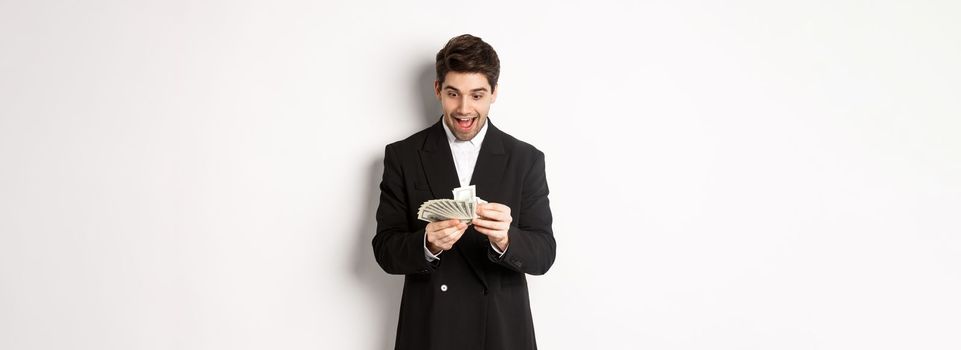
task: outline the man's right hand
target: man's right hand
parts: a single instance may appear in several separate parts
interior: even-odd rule
[[[455,242],[456,243],[466,230],[468,225],[455,219],[429,223],[425,229],[427,237],[427,248],[435,255],[439,254],[443,251],[450,250]]]

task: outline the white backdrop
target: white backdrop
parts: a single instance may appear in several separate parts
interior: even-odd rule
[[[451,36],[473,32],[493,45],[502,59],[501,91],[490,117],[499,127],[545,151],[558,246],[557,262],[547,275],[529,278],[538,340],[542,349],[961,349],[961,122],[961,5],[955,1],[640,2],[528,3],[501,1],[418,4],[312,1],[1,1],[0,19],[0,349],[391,349],[403,278],[381,272],[370,249],[384,145],[428,126],[440,114],[431,92],[433,56]]]

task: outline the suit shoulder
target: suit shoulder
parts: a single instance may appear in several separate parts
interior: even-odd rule
[[[528,157],[543,157],[544,153],[531,144],[506,133],[504,133],[503,136],[505,147],[509,149],[512,153]]]
[[[434,124],[404,139],[400,140],[390,143],[385,147],[388,149],[392,149],[402,151],[420,149],[426,141],[427,137],[430,131],[434,126]]]

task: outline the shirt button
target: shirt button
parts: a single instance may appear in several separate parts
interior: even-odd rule
[[[448,289],[447,285],[446,284],[442,284],[440,287],[440,289],[442,292],[446,292]]]

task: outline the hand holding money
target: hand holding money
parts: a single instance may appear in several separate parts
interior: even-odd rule
[[[468,224],[452,219],[450,220],[433,222],[427,225],[425,229],[426,233],[427,247],[435,256],[443,251],[450,250],[455,242],[456,243],[466,230]]]
[[[487,236],[489,241],[497,246],[500,251],[505,251],[509,243],[508,231],[512,220],[509,207],[505,205],[497,203],[486,203],[478,205],[477,210],[478,217],[472,221],[477,231]]]
[[[437,254],[442,250],[449,250],[463,234],[468,224],[474,224],[477,231],[487,236],[489,241],[498,247],[502,251],[506,250],[509,242],[508,232],[512,218],[510,214],[510,208],[505,205],[497,203],[489,203],[476,196],[476,187],[472,185],[457,188],[452,191],[454,199],[441,199],[429,200],[421,205],[418,211],[418,219],[430,222],[425,229],[427,233],[428,248],[432,253]]]

